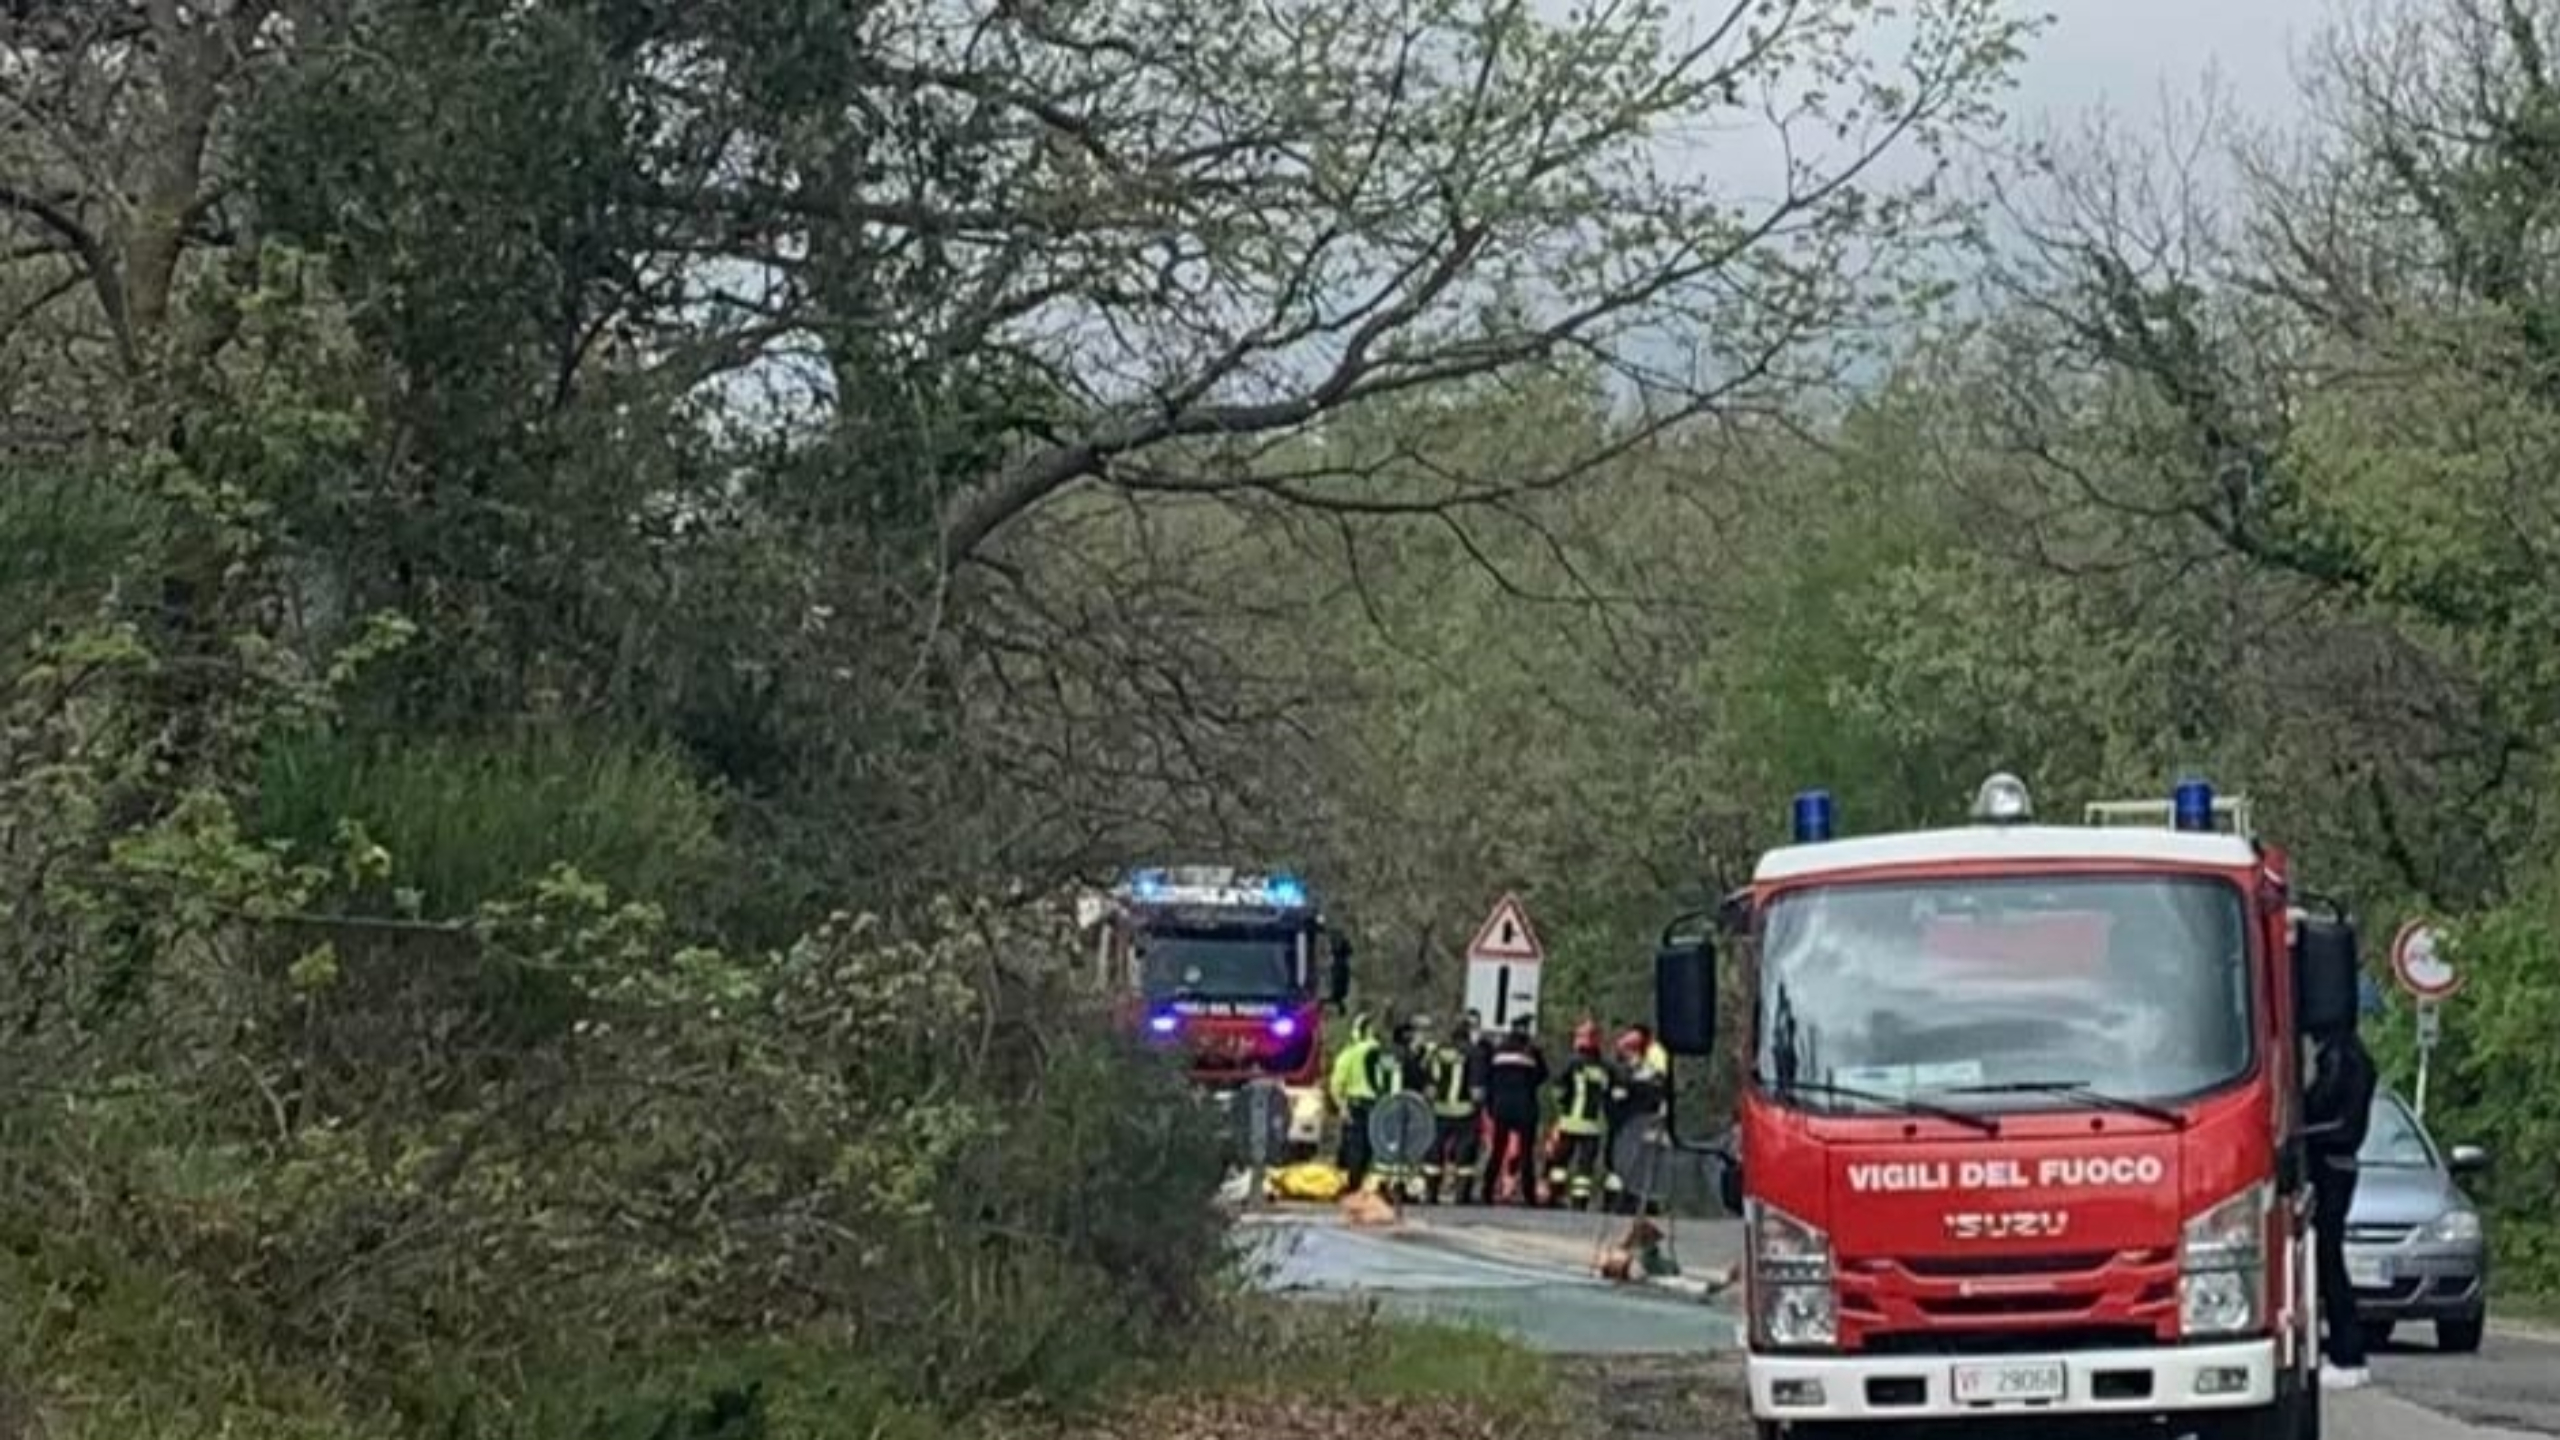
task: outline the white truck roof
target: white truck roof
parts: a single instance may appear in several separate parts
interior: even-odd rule
[[[1988,825],[1886,834],[1788,846],[1765,852],[1757,867],[1754,880],[1764,882],[1795,879],[1840,871],[2006,861],[2083,861],[2095,864],[2155,864],[2229,868],[2255,865],[2258,854],[2249,841],[2229,833],[2103,826]]]

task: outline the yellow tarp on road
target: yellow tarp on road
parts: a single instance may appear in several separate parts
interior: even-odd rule
[[[1322,1162],[1308,1162],[1271,1171],[1266,1178],[1266,1190],[1269,1199],[1328,1202],[1339,1198],[1347,1188],[1347,1175],[1336,1166]]]

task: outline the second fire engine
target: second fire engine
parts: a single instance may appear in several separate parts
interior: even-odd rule
[[[2355,930],[2342,915],[2314,916],[2298,906],[2284,852],[2249,834],[2246,804],[2185,781],[2168,801],[2091,807],[2087,825],[2035,824],[2026,786],[2003,774],[1981,787],[1970,826],[1835,839],[1827,793],[1798,797],[1795,844],[1769,852],[1700,937],[1669,932],[1655,967],[1660,1034],[1675,1054],[1715,1050],[1714,931],[1747,950],[1738,1131],[1749,1400],[1763,1436],[1824,1429],[1833,1422],[1969,1421],[2011,1416],[2160,1420],[2226,1440],[2308,1440],[2319,1432],[2318,1335],[2302,1104],[2305,1032],[2352,1021],[2358,997]]]

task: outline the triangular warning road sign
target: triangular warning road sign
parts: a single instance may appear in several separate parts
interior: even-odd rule
[[[1543,960],[1544,952],[1524,908],[1516,895],[1505,894],[1496,905],[1470,943],[1468,954],[1469,960],[1497,960],[1536,964]]]

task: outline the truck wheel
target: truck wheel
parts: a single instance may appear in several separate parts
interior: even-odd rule
[[[2478,1352],[2482,1346],[2485,1330],[2485,1313],[2458,1320],[2437,1321],[2434,1328],[2439,1350],[2446,1353],[2469,1354]]]

